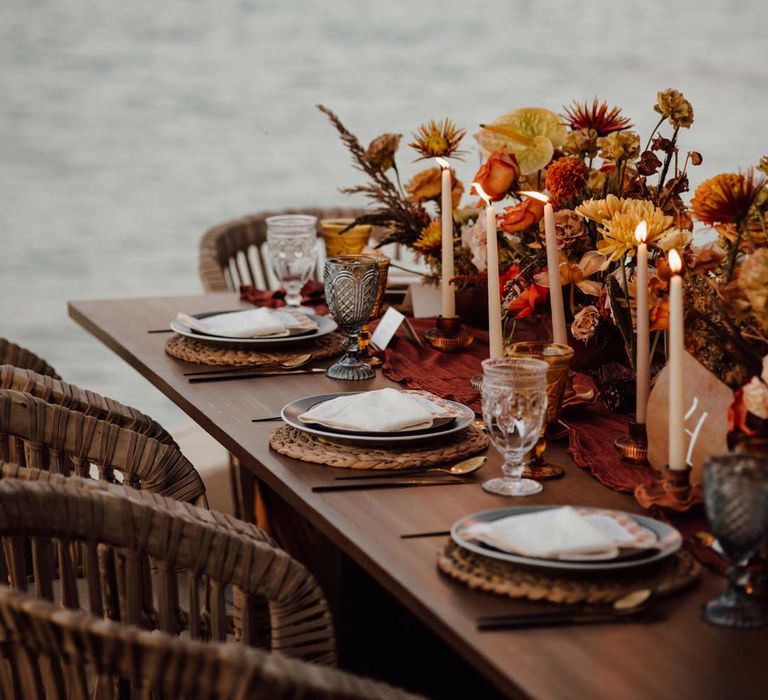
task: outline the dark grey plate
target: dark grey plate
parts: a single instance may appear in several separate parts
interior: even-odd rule
[[[300,398],[284,406],[280,415],[285,423],[301,431],[317,435],[333,440],[352,444],[379,445],[388,445],[417,442],[438,439],[468,427],[475,418],[474,412],[463,404],[448,402],[461,411],[461,415],[455,418],[442,419],[430,428],[386,433],[378,432],[359,432],[328,428],[317,424],[301,422],[297,417],[317,404],[340,396],[357,394],[362,392],[337,392]]]
[[[451,537],[460,546],[483,556],[535,568],[586,573],[636,568],[660,561],[678,551],[682,544],[682,537],[676,529],[667,524],[649,517],[620,511],[611,511],[607,509],[593,508],[597,512],[613,512],[628,516],[641,526],[656,534],[658,548],[642,550],[633,556],[621,556],[610,560],[588,561],[569,561],[538,558],[508,553],[471,540],[464,536],[465,530],[475,523],[487,523],[506,517],[562,507],[557,504],[552,506],[515,506],[483,512],[467,516],[457,521],[451,528]]]
[[[281,347],[295,346],[329,334],[337,329],[337,325],[333,319],[327,316],[309,315],[318,324],[316,330],[295,335],[270,338],[229,338],[204,334],[187,328],[174,319],[170,324],[171,330],[186,337],[215,345],[226,346],[242,346],[252,348],[275,349]],[[242,309],[231,309],[233,310],[209,312],[198,314],[191,314],[194,318],[203,319],[213,315],[244,310]]]

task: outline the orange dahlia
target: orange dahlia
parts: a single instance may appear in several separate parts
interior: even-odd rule
[[[632,126],[629,118],[621,116],[621,107],[614,107],[609,110],[606,101],[599,105],[596,97],[592,104],[573,102],[571,106],[564,107],[565,113],[564,117],[567,124],[572,130],[587,129],[594,129],[600,137],[605,136],[613,132],[625,130]]]
[[[740,173],[726,173],[715,176],[701,183],[697,188],[691,204],[695,216],[702,222],[709,225],[725,223],[737,223],[745,220],[757,196],[766,184],[766,180],[762,178],[755,178],[754,171],[750,169],[746,174]]]
[[[554,207],[559,208],[564,204],[578,195],[584,187],[589,173],[587,166],[579,157],[569,156],[553,161],[547,169],[545,183],[552,197]]]

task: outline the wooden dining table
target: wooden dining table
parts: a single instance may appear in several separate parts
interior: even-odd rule
[[[338,382],[321,375],[280,376],[191,384],[183,372],[196,368],[168,356],[163,350],[169,334],[147,332],[165,328],[179,310],[193,313],[229,309],[242,305],[233,294],[174,297],[76,301],[69,303],[69,316],[116,353],[184,411],[373,580],[388,591],[397,604],[426,627],[488,686],[477,694],[470,688],[456,688],[456,696],[475,697],[494,695],[513,697],[614,699],[763,698],[768,694],[768,631],[720,629],[701,620],[700,606],[723,591],[725,579],[705,569],[696,587],[654,603],[666,618],[656,623],[591,625],[506,631],[477,631],[478,616],[540,609],[545,604],[520,601],[473,590],[439,572],[435,558],[446,537],[402,539],[403,534],[447,530],[459,517],[512,504],[571,504],[643,512],[631,496],[605,489],[586,471],[575,466],[563,444],[550,445],[548,457],[567,468],[564,479],[546,482],[542,494],[514,500],[485,493],[478,482],[499,472],[500,459],[493,447],[478,479],[462,485],[323,493],[312,492],[314,486],[333,483],[335,478],[348,472],[285,457],[269,449],[268,438],[279,422],[254,423],[251,419],[276,416],[285,403],[303,396],[328,392],[377,389],[395,385],[378,371],[375,379],[364,382]],[[357,615],[368,615],[363,604]],[[429,659],[421,659],[427,673]]]

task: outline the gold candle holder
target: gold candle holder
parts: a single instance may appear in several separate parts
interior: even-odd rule
[[[355,220],[351,218],[329,218],[320,220],[320,228],[325,244],[327,256],[350,255],[360,254],[368,244],[372,227],[371,225],[359,225],[348,228]]]
[[[571,360],[575,351],[569,346],[555,343],[533,342],[520,342],[510,345],[506,354],[511,357],[527,356],[543,360],[547,363],[547,406],[545,422],[538,440],[532,452],[532,457],[525,466],[523,477],[540,480],[558,478],[563,476],[565,472],[563,467],[544,460],[544,453],[547,447],[546,434],[547,427],[559,419],[563,399],[568,382]]]
[[[614,445],[621,457],[623,461],[631,464],[644,465],[648,465],[648,442],[647,438],[646,425],[632,421],[629,425],[629,432],[616,438]]]
[[[657,506],[678,512],[685,512],[703,501],[703,494],[700,486],[691,484],[690,479],[691,467],[681,470],[672,470],[666,465],[663,475],[643,484],[637,486],[634,493],[636,500],[645,508]]]
[[[431,347],[441,352],[456,352],[472,344],[474,338],[467,328],[463,325],[459,317],[446,317],[438,316],[434,327],[427,330],[424,334],[425,339]]]

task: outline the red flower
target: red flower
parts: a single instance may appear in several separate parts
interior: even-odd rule
[[[500,288],[500,292],[502,299],[506,294],[506,286],[508,282],[512,282],[518,277],[520,270],[519,266],[517,264],[513,264],[501,275],[499,280]]]
[[[541,305],[546,301],[549,289],[532,282],[529,286],[525,287],[521,293],[509,303],[507,309],[510,314],[516,318],[525,318],[531,316],[535,311],[537,306]]]

